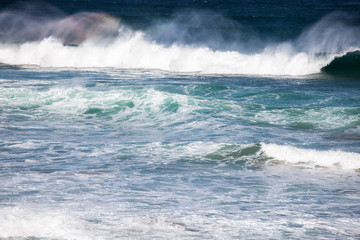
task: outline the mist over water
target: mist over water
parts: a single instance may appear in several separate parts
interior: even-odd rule
[[[24,3],[18,3],[0,13],[0,41],[6,43],[13,43],[22,44],[28,42],[40,41],[46,38],[52,37],[58,39],[65,45],[76,45],[80,44],[86,40],[91,38],[106,39],[116,36],[119,28],[119,19],[103,13],[80,12],[72,15],[67,16],[59,10],[52,6],[46,3],[36,3],[26,2]]]
[[[119,19],[104,13],[81,12],[66,16],[58,10],[50,6],[40,8],[28,2],[25,7],[5,10],[0,13],[0,61],[7,64],[26,65],[37,65],[43,67],[103,67],[134,69],[157,69],[175,72],[196,72],[209,74],[249,74],[272,75],[305,75],[317,73],[337,56],[359,49],[359,42],[360,30],[358,17],[343,13],[332,13],[312,25],[307,27],[299,37],[281,42],[274,42],[268,39],[261,39],[252,28],[211,11],[186,11],[177,13],[170,19],[155,22],[145,30],[135,30],[128,26]],[[49,15],[39,13],[39,12],[54,13]]]
[[[170,19],[156,22],[146,30],[146,36],[150,41],[154,40],[158,43],[170,46],[173,44],[177,44],[196,47],[207,47],[213,50],[226,51],[236,51],[244,53],[254,53],[264,48],[265,42],[262,42],[256,32],[251,26],[247,26],[229,18],[227,18],[218,13],[211,11],[189,11],[191,10],[175,13]]]
[[[354,51],[359,49],[360,29],[360,17],[342,12],[334,12],[324,17],[318,22],[314,24],[303,32],[296,41],[295,45],[299,51],[303,51],[312,54],[320,53],[331,54],[343,54],[349,51]]]

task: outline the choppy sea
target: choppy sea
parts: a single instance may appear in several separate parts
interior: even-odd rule
[[[80,0],[64,2],[3,1],[0,5],[0,239],[275,239],[360,239],[360,3],[356,1],[198,1],[116,1]]]

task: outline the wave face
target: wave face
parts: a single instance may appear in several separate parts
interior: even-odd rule
[[[321,69],[325,73],[337,76],[342,76],[360,79],[360,51],[353,51],[355,52],[350,52],[345,54],[345,55],[338,57],[337,57],[330,63],[326,66]]]
[[[66,15],[59,13],[43,16],[39,16],[26,9],[7,10],[0,13],[0,63],[16,65],[36,65],[42,67],[109,68],[132,69],[157,69],[175,72],[196,72],[207,74],[306,75],[317,73],[337,56],[359,49],[360,27],[354,24],[358,19],[343,13],[334,13],[327,16],[307,29],[297,39],[281,42],[269,42],[258,38],[253,30],[218,14],[206,12],[192,12],[184,17],[180,14],[174,16],[172,20],[155,24],[144,30],[135,30],[123,23],[118,19],[107,14],[86,12],[81,12],[71,15]]]

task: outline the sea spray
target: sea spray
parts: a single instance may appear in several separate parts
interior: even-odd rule
[[[79,12],[68,16],[49,4],[45,3],[38,3],[26,2],[24,3],[16,3],[11,7],[0,12],[0,42],[9,43],[15,43],[20,44],[28,42],[40,41],[46,38],[51,37],[57,38],[65,45],[78,45],[89,39],[97,39],[103,41],[113,38],[117,35],[119,24],[119,19],[104,13],[86,12]]]
[[[322,19],[306,29],[295,42],[295,45],[298,50],[311,54],[317,55],[326,54],[344,54],[348,52],[356,50],[360,48],[359,42],[360,36],[360,27],[359,23],[360,21],[359,16],[354,15],[343,12],[334,12],[322,18]]]
[[[79,13],[68,16],[59,16],[44,19],[27,14],[17,15],[18,11],[13,12],[8,10],[0,13],[0,26],[10,22],[10,27],[2,29],[2,43],[0,43],[0,62],[7,64],[26,65],[37,65],[41,67],[64,67],[89,68],[109,67],[123,69],[159,69],[174,72],[197,72],[205,74],[292,75],[306,75],[320,72],[321,68],[327,65],[336,55],[359,48],[357,39],[360,32],[359,27],[350,25],[349,20],[354,18],[344,14],[332,14],[326,17],[310,28],[303,32],[299,38],[292,41],[273,43],[261,43],[254,32],[243,26],[218,14],[208,20],[203,16],[209,16],[209,13],[193,13],[189,19],[182,17],[176,17],[171,22],[156,24],[145,31],[133,30],[121,22],[120,26],[117,19],[108,15],[97,13]],[[232,28],[230,36],[228,30],[224,29],[224,24]],[[171,32],[178,32],[175,37]],[[20,20],[21,25],[17,24]]]

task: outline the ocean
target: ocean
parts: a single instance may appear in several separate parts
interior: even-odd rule
[[[352,0],[252,1],[187,0],[175,1],[116,0],[28,1],[17,2],[4,0],[0,4],[0,240],[23,239],[250,239],[360,239],[360,2]]]

